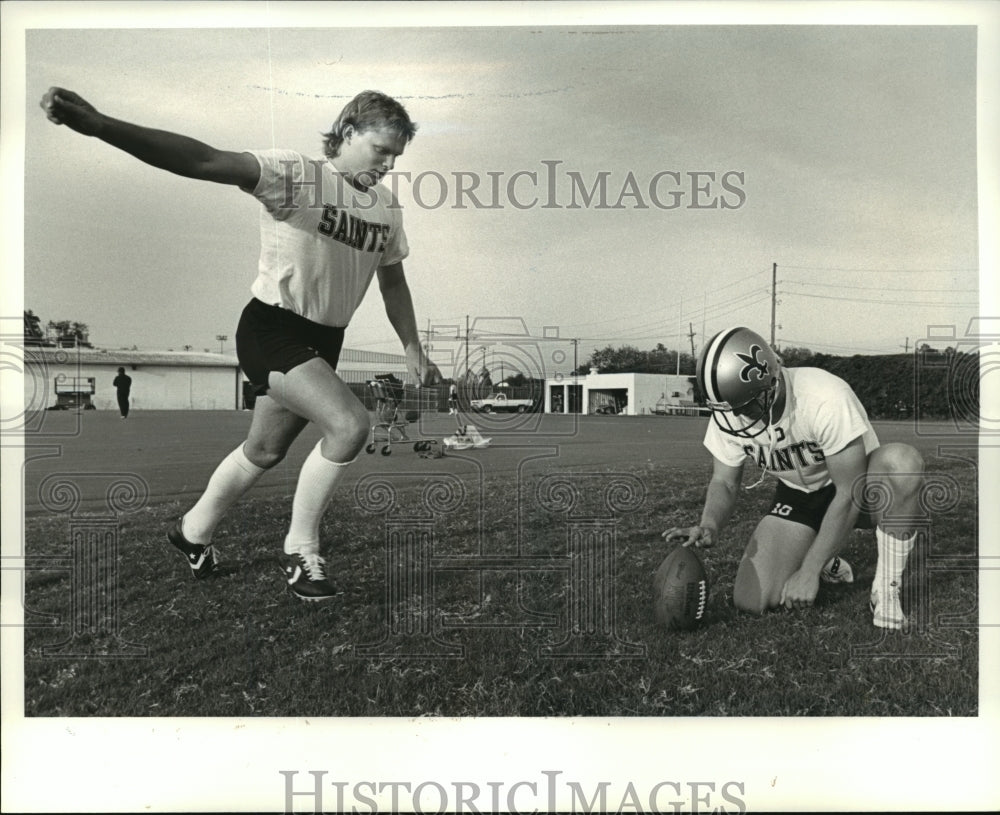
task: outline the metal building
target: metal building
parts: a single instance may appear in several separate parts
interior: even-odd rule
[[[63,408],[76,409],[117,410],[116,388],[112,384],[121,366],[132,379],[130,402],[132,410],[232,410],[244,407],[244,377],[235,356],[203,352],[143,351],[25,346],[23,359],[25,406],[28,411]],[[347,383],[363,383],[377,374],[393,373],[402,378],[406,372],[405,356],[352,349],[343,349],[338,371]]]

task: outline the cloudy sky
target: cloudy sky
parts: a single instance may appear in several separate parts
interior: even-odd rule
[[[99,347],[220,349],[217,334],[232,336],[256,269],[258,203],[236,189],[174,177],[45,120],[36,102],[51,84],[72,88],[110,116],[186,134],[225,149],[285,147],[319,155],[319,134],[361,89],[377,88],[402,100],[421,129],[396,167],[411,253],[406,265],[421,329],[444,334],[478,318],[519,317],[529,334],[579,338],[582,356],[606,344],[683,348],[736,321],[769,333],[773,263],[777,265],[779,343],[835,353],[896,352],[926,336],[928,324],[965,326],[978,311],[976,33],[972,26],[723,26],[562,22],[557,15],[512,26],[375,27],[387,17],[373,12],[349,29],[320,12],[308,28],[33,29],[26,37],[24,301],[43,319],[82,320]],[[374,286],[347,334],[352,348],[399,350]]]

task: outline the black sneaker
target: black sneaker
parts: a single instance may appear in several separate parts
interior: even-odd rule
[[[196,579],[204,579],[217,571],[214,548],[210,545],[205,545],[189,542],[183,535],[180,521],[167,534],[169,542],[184,554],[193,574]]]
[[[279,562],[288,585],[294,595],[300,599],[307,601],[319,601],[332,598],[335,594],[335,589],[325,576],[325,560],[318,555],[288,554],[279,555]]]

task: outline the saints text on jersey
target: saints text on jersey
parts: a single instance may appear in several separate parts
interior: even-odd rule
[[[774,472],[790,471],[821,463],[825,460],[825,454],[817,441],[802,441],[776,447],[770,451],[770,457],[763,446],[749,444],[743,446],[744,453],[756,462],[759,467]],[[779,426],[775,431],[775,441],[779,444],[785,440],[785,433]]]
[[[320,233],[360,251],[381,252],[385,249],[391,230],[388,224],[366,221],[343,210],[332,204],[326,204],[317,228]]]

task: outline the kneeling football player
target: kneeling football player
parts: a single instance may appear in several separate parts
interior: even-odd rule
[[[822,581],[838,582],[851,580],[850,567],[838,555],[853,528],[874,528],[879,556],[870,596],[875,626],[897,630],[907,623],[900,602],[901,577],[916,536],[913,520],[920,516],[918,495],[923,481],[923,459],[913,447],[898,443],[881,445],[858,398],[847,383],[826,371],[808,367],[785,368],[763,338],[745,327],[732,327],[712,337],[699,357],[696,378],[713,416],[703,442],[713,456],[713,469],[699,525],[672,528],[663,533],[664,539],[702,547],[713,546],[735,507],[746,461],[751,459],[761,470],[759,485],[770,471],[778,479],[770,512],[761,519],[747,544],[734,583],[735,607],[755,613],[782,606],[790,609],[812,606]]]

